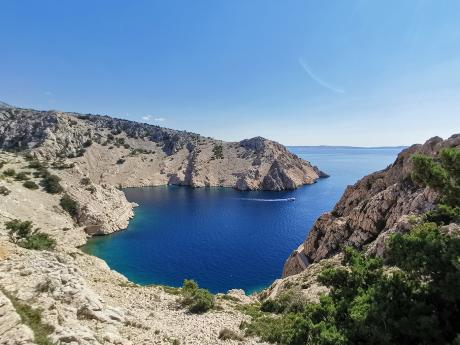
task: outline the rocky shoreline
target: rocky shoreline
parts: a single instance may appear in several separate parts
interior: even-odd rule
[[[1,196],[0,227],[0,344],[42,344],[36,339],[37,330],[23,322],[18,306],[26,305],[40,314],[40,324],[50,331],[48,337],[55,344],[214,344],[225,343],[252,344],[259,343],[256,338],[244,338],[238,326],[249,317],[240,311],[241,306],[256,301],[256,297],[246,297],[243,291],[232,291],[227,295],[216,295],[217,307],[203,315],[192,314],[180,306],[176,289],[157,286],[139,286],[130,282],[122,275],[110,269],[104,261],[84,253],[79,249],[90,236],[107,234],[125,229],[133,215],[135,204],[128,201],[120,188],[174,184],[194,186],[223,186],[242,190],[253,189],[279,190],[295,188],[325,176],[319,169],[291,154],[281,145],[262,138],[255,138],[236,143],[227,143],[193,134],[106,117],[56,112],[44,112],[3,106],[0,112],[0,158],[2,163],[0,185],[6,192]],[[14,219],[33,222],[33,226],[57,241],[53,251],[28,250],[11,242],[4,224]],[[59,183],[62,192],[48,194],[42,185],[43,169]],[[63,194],[75,203],[76,207],[72,215],[64,210],[62,204]],[[22,180],[2,173],[10,169],[39,188],[27,189]],[[219,335],[223,329],[232,330],[239,340],[220,340]]]
[[[0,221],[0,344],[35,344],[32,330],[24,324],[12,305],[13,301],[26,304],[36,310],[40,310],[42,322],[53,329],[49,337],[54,344],[208,344],[230,343],[218,339],[221,329],[231,329],[238,335],[240,322],[249,318],[237,306],[254,302],[256,297],[246,297],[243,291],[232,291],[228,296],[218,295],[216,299],[218,308],[201,315],[191,314],[179,304],[178,290],[159,286],[139,286],[130,282],[122,275],[110,269],[103,260],[83,253],[78,247],[84,244],[89,237],[87,226],[77,224],[59,205],[59,195],[49,194],[42,190],[29,190],[13,178],[0,179],[0,186],[8,187],[9,193],[1,196]],[[96,191],[89,194],[71,177],[75,175],[68,169],[51,171],[60,175],[62,184],[69,195],[92,206],[91,213],[81,213],[85,223],[90,215],[104,216],[107,233],[125,228],[132,214],[132,204],[127,202],[122,191],[110,186],[96,186]],[[30,220],[42,232],[50,235],[58,242],[54,251],[39,251],[25,249],[10,242],[4,223],[13,219]],[[2,170],[30,171],[29,162],[21,155],[0,151],[0,160],[5,163]],[[246,337],[240,344],[256,344],[258,339]]]

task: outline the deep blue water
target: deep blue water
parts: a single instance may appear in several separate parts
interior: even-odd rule
[[[291,147],[291,151],[321,168],[332,176],[294,191],[276,192],[240,192],[226,188],[193,188],[173,186],[125,189],[127,199],[140,205],[135,211],[135,215],[127,230],[103,237],[92,238],[84,248],[84,250],[105,260],[111,268],[120,272],[134,282],[141,284],[164,284],[179,287],[184,279],[194,279],[202,286],[214,292],[224,292],[232,288],[240,288],[249,293],[267,286],[280,276],[284,262],[289,255],[304,239],[315,219],[322,213],[332,209],[348,184],[352,184],[368,173],[382,169],[392,163],[401,149],[368,149]],[[279,200],[294,197],[295,201]]]

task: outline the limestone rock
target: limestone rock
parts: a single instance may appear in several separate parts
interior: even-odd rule
[[[323,214],[314,224],[303,244],[291,254],[284,265],[283,276],[287,276],[301,272],[310,264],[332,256],[338,253],[342,246],[352,246],[360,249],[365,245],[369,245],[368,252],[374,254],[383,255],[385,238],[390,234],[396,232],[407,232],[410,228],[407,217],[411,215],[415,216],[423,213],[433,208],[437,197],[436,193],[428,188],[420,188],[412,182],[410,176],[412,169],[411,156],[415,153],[434,155],[445,147],[460,147],[460,135],[456,134],[446,140],[436,137],[429,140],[424,145],[414,145],[402,151],[393,164],[381,171],[369,175],[361,179],[354,186],[348,186],[341,198],[334,208],[332,212]]]
[[[317,168],[288,151],[284,146],[269,140],[259,137],[237,142],[225,142],[201,136],[197,134],[103,116],[13,108],[0,107],[0,148],[20,150],[29,150],[32,154],[41,159],[53,161],[65,159],[74,164],[77,171],[97,185],[107,184],[116,187],[128,187],[151,186],[170,184],[187,185],[195,187],[210,186],[232,187],[242,190],[276,190],[293,189],[305,184],[314,183],[318,178],[327,176]]]

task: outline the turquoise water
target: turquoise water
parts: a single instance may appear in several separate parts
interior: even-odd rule
[[[194,188],[171,186],[125,189],[127,199],[140,205],[135,211],[135,215],[127,230],[103,237],[92,238],[84,248],[84,250],[105,260],[111,268],[120,272],[134,282],[141,284],[164,284],[179,287],[184,279],[194,279],[202,286],[214,292],[224,292],[232,288],[240,288],[249,293],[267,286],[281,275],[284,262],[289,255],[304,239],[315,219],[322,213],[331,209],[338,200],[346,187],[364,175],[383,168],[392,163],[401,149],[368,149],[292,147],[291,151],[318,166],[332,176],[294,191],[276,192],[240,192],[226,188]],[[286,198],[296,198],[287,202]]]

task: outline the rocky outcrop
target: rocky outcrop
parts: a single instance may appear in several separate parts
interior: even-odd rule
[[[299,273],[305,269],[308,265],[337,254],[343,246],[352,246],[358,248],[368,245],[369,253],[383,255],[385,239],[390,233],[407,231],[411,228],[409,215],[417,216],[433,208],[437,197],[436,193],[428,188],[421,188],[413,183],[411,179],[412,164],[411,156],[416,153],[422,153],[433,156],[445,147],[460,147],[460,135],[455,135],[446,140],[436,137],[429,140],[424,145],[414,145],[400,153],[394,163],[384,170],[369,175],[363,178],[354,185],[348,187],[332,212],[323,214],[313,225],[304,243],[290,255],[285,264],[283,272],[284,277]]]
[[[78,219],[74,219],[60,207],[59,201],[63,194],[50,194],[45,192],[42,187],[32,190],[25,188],[22,181],[7,177],[0,178],[0,187],[7,187],[9,193],[0,196],[0,344],[34,344],[34,330],[24,321],[12,302],[27,306],[40,313],[40,324],[48,330],[49,341],[54,344],[109,345],[159,344],[166,345],[173,343],[200,345],[224,344],[229,342],[218,338],[220,330],[227,328],[239,333],[238,326],[243,321],[248,321],[248,317],[239,311],[235,306],[256,301],[253,297],[246,296],[240,291],[232,291],[229,296],[220,295],[216,297],[217,308],[202,315],[191,314],[179,304],[178,289],[155,286],[139,286],[128,281],[125,277],[110,269],[104,261],[79,251],[78,247],[86,242],[88,235],[106,233],[125,227],[132,213],[132,206],[121,191],[110,185],[90,183],[87,179],[81,181],[82,172],[77,166],[64,168],[49,168],[49,172],[58,175],[64,191],[80,204]],[[48,251],[27,250],[11,242],[4,224],[11,219],[29,220],[42,232],[50,235],[57,242],[56,249]],[[22,155],[0,151],[1,173],[7,169],[23,172],[34,182],[39,183],[39,177],[35,177],[28,161]],[[247,345],[259,343],[255,338],[245,338],[239,343]]]
[[[0,106],[0,148],[11,150],[26,150],[41,159],[55,161],[61,159],[65,159],[75,164],[83,175],[89,176],[95,184],[106,184],[118,187],[151,186],[168,184],[189,185],[194,187],[209,186],[218,186],[231,187],[243,190],[278,190],[293,189],[305,184],[314,183],[317,179],[326,175],[314,166],[291,153],[283,146],[275,142],[259,137],[237,142],[225,142],[183,131],[179,131],[126,120],[116,119],[106,116],[87,115],[52,111],[40,111]]]

